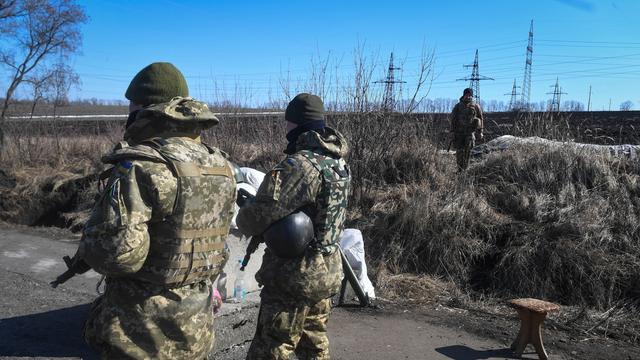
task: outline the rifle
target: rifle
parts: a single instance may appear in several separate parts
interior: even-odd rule
[[[245,268],[250,260],[251,255],[256,251],[259,245],[263,240],[261,236],[257,235],[259,236],[253,236],[250,241],[246,249],[246,252],[241,264],[240,270],[244,272]]]
[[[250,241],[246,249],[245,255],[242,261],[240,269],[242,272],[245,268],[250,260],[251,255],[256,251],[260,244],[263,240],[261,236],[253,236]],[[255,202],[255,196],[250,193],[246,190],[241,188],[242,189],[238,189],[236,200],[236,204],[240,207],[244,207],[244,206]]]
[[[338,244],[338,248],[342,259],[343,271],[345,276],[343,278],[338,302],[338,306],[344,305],[344,300],[346,289],[347,281],[351,286],[357,295],[361,307],[365,307],[370,304],[370,300],[367,294],[363,290],[359,283],[357,278],[342,249]]]
[[[78,258],[77,253],[72,259],[68,256],[64,256],[63,259],[68,269],[63,273],[57,277],[54,281],[50,282],[51,288],[57,288],[57,286],[64,283],[70,279],[77,274],[82,274],[86,272],[92,268],[83,260]]]

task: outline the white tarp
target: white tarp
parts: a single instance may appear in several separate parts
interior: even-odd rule
[[[238,183],[237,186],[237,190],[243,189],[253,195],[256,195],[258,189],[264,178],[265,173],[255,169],[247,167],[239,167],[240,171],[244,178],[244,182]],[[231,224],[231,229],[238,229],[236,223],[236,219],[239,209],[238,205],[234,203],[235,209]]]
[[[496,151],[505,150],[515,145],[542,145],[552,148],[556,148],[566,146],[572,147],[578,149],[590,151],[599,154],[608,154],[617,157],[624,157],[634,159],[640,155],[640,145],[631,145],[627,144],[621,145],[603,145],[568,142],[563,142],[550,140],[538,137],[529,137],[523,138],[510,135],[504,135],[475,147],[471,151],[471,156],[481,156]]]
[[[360,230],[348,228],[344,230],[340,241],[340,245],[357,278],[360,285],[364,292],[368,295],[370,299],[375,299],[375,293],[374,288],[367,274],[367,269],[365,261],[365,255],[363,237]]]

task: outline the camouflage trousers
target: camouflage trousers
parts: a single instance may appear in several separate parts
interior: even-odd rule
[[[464,170],[468,168],[470,157],[470,151],[475,145],[475,135],[472,133],[468,135],[466,134],[455,134],[454,141],[454,147],[456,150],[456,159],[458,170]]]
[[[83,330],[85,341],[104,359],[206,359],[212,349],[214,341],[211,293],[211,283],[206,281],[171,289],[126,278],[108,279],[105,293],[94,301]]]
[[[327,335],[327,324],[331,310],[331,299],[324,299],[311,306],[284,302],[262,298],[257,328],[247,356],[247,360],[288,360],[293,351],[300,360],[320,360],[329,359],[329,343]]]

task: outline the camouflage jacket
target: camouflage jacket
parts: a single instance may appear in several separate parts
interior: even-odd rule
[[[235,182],[229,169],[230,178],[214,188],[193,188],[180,182],[175,171],[152,146],[145,145],[143,137],[160,135],[166,154],[178,161],[209,166],[228,166],[225,158],[219,150],[210,148],[200,142],[198,137],[200,130],[218,122],[204,104],[187,99],[175,99],[168,103],[155,105],[139,112],[135,121],[124,135],[133,145],[123,142],[110,154],[104,157],[103,161],[114,166],[106,186],[96,203],[85,227],[78,255],[96,271],[107,276],[105,293],[95,303],[85,326],[85,339],[105,358],[133,358],[186,359],[207,357],[213,343],[211,301],[211,279],[224,265],[227,255],[220,245],[209,253],[207,259],[216,259],[205,268],[210,276],[185,285],[170,285],[150,282],[140,275],[145,268],[149,274],[155,270],[147,265],[158,245],[163,233],[151,230],[161,227],[184,202],[181,196],[190,198],[190,208],[182,211],[184,215],[181,219],[217,219],[217,226],[229,228],[235,196]],[[189,261],[195,268],[196,256],[192,251]]]
[[[467,101],[461,96],[459,103],[456,104],[453,109],[450,117],[451,125],[451,131],[455,133],[471,135],[474,132],[482,132],[483,129],[484,119],[482,111],[479,105],[472,100]]]
[[[314,131],[305,132],[299,136],[296,145],[296,152],[286,158],[272,169],[265,177],[256,195],[256,202],[240,209],[236,221],[239,228],[245,235],[254,236],[261,234],[274,222],[299,209],[322,207],[320,196],[323,189],[323,175],[309,158],[310,152],[319,156],[328,156],[341,161],[348,151],[346,141],[340,133],[330,128],[326,128],[324,137]],[[336,293],[339,289],[342,276],[341,258],[335,246],[331,246],[322,251],[308,251],[300,259],[286,259],[278,258],[267,249],[264,256],[262,266],[256,275],[256,280],[265,287],[260,295],[264,298],[275,297],[289,301],[313,304]],[[327,230],[324,234],[335,242],[343,229],[344,213],[332,218],[333,224],[328,228],[313,221],[318,236],[318,227]],[[346,208],[346,199],[335,208]],[[334,189],[347,194],[349,189]]]

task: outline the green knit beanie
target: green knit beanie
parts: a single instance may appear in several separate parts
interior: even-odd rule
[[[285,113],[285,120],[300,125],[312,121],[324,120],[324,107],[321,98],[315,95],[305,93],[301,93],[294,97],[287,106]]]
[[[149,65],[136,74],[126,91],[125,97],[134,103],[140,105],[147,106],[151,104],[157,104],[166,102],[177,96],[188,97],[189,93],[186,81],[182,74],[173,64],[165,62],[157,62]]]

